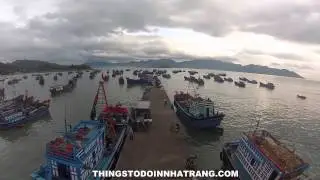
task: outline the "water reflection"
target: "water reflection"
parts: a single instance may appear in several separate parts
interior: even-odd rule
[[[30,130],[32,127],[34,123],[35,122],[29,122],[24,125],[24,126],[17,128],[5,130],[1,130],[0,133],[0,137],[7,141],[11,142],[12,143],[16,141],[19,141],[20,138],[27,136],[30,134]],[[52,120],[51,116],[47,116],[38,121],[39,122],[48,122]]]
[[[220,141],[220,137],[223,135],[223,131],[218,129],[204,130],[198,130],[187,128],[185,131],[187,136],[188,137],[186,137],[189,142],[190,143],[196,146],[208,145],[212,143],[213,142]]]

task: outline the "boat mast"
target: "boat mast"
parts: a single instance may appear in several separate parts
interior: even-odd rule
[[[64,120],[65,132],[66,134],[68,130],[67,129],[67,124],[66,111],[67,111],[66,104],[65,105],[64,118]]]

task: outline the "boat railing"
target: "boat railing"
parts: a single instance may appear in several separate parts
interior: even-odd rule
[[[49,143],[49,144],[46,145],[46,151],[47,155],[52,156],[58,158],[60,158],[72,161],[74,160],[76,156],[75,151],[76,151],[75,147],[72,147],[72,149],[67,149],[55,146],[54,145]]]

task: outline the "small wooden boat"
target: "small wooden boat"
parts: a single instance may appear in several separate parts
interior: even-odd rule
[[[218,75],[215,75],[214,78],[215,83],[216,82],[223,83],[224,81],[224,79]]]
[[[120,76],[119,79],[119,84],[122,85],[124,84],[124,80],[123,76]]]
[[[235,81],[234,84],[239,87],[244,88],[246,87],[246,84],[244,82],[240,81]]]
[[[231,82],[233,82],[233,79],[229,77],[230,78],[224,78],[224,81]]]
[[[275,88],[274,84],[269,82],[270,83],[264,83],[260,82],[260,87],[264,87],[268,89],[273,90]]]
[[[209,99],[205,99],[199,96],[192,96],[189,94],[182,92],[174,94],[174,105],[176,108],[176,113],[182,123],[191,128],[199,129],[218,128],[225,115],[226,114],[216,111],[214,106],[214,102]]]
[[[169,74],[163,74],[162,77],[168,79],[172,78],[171,77],[171,75]]]
[[[297,95],[297,98],[304,100],[306,99],[306,96],[301,95]]]

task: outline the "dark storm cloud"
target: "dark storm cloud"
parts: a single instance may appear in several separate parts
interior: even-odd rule
[[[315,13],[320,11],[319,4],[299,5],[292,3],[283,5],[276,3],[267,7],[251,8],[239,11],[244,8],[247,0],[240,4],[235,2],[232,4],[217,0],[165,0],[161,1],[145,0],[64,0],[59,5],[56,11],[29,19],[24,27],[17,27],[7,23],[0,23],[0,59],[16,59],[27,58],[47,60],[63,59],[68,60],[84,60],[89,56],[98,52],[105,55],[112,54],[139,56],[170,56],[177,55],[183,57],[182,53],[171,52],[158,37],[139,37],[134,41],[128,42],[125,37],[120,40],[113,37],[123,35],[124,30],[130,32],[150,31],[147,26],[187,28],[215,36],[224,36],[231,32],[235,29],[267,34],[288,40],[315,43],[320,42],[320,22]],[[285,54],[273,54],[273,56],[285,59],[293,59],[298,60],[302,58],[295,55]],[[26,11],[21,5],[14,7],[14,11],[21,18],[25,16]]]
[[[259,9],[253,10],[248,12],[244,18],[245,23],[243,23],[240,29],[245,31],[261,33],[292,41],[296,41],[304,43],[320,43],[320,33],[319,35],[320,27],[320,2],[316,0],[310,2],[307,4],[298,4],[293,2],[287,3],[276,3],[263,9]]]

